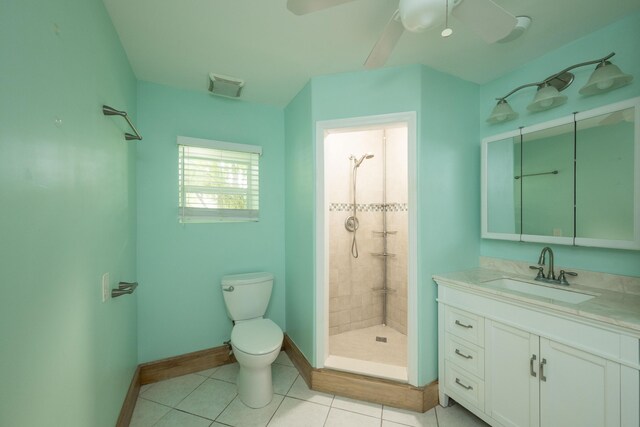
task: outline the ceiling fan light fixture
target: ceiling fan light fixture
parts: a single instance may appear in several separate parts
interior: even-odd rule
[[[633,80],[633,76],[622,72],[620,68],[608,61],[603,61],[598,64],[585,85],[579,91],[580,94],[585,95],[592,95],[606,92],[628,84]]]
[[[514,29],[505,37],[497,41],[499,43],[505,43],[510,42],[518,38],[524,34],[528,29],[532,23],[532,19],[527,16],[516,16],[516,25]]]
[[[421,32],[435,25],[438,19],[441,15],[440,6],[441,8],[441,0],[400,0],[399,5],[400,17],[403,25],[408,31],[415,32]]]

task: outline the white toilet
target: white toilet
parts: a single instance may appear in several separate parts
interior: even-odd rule
[[[222,287],[225,303],[229,317],[235,322],[231,334],[231,343],[234,354],[240,366],[237,382],[239,397],[244,404],[253,408],[260,408],[265,406],[272,400],[273,392],[271,365],[279,354],[283,340],[283,333],[279,326],[269,319],[263,318],[269,302],[273,285],[273,273],[249,273],[247,274],[230,275],[222,277]]]

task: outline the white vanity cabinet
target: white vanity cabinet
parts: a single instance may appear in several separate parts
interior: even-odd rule
[[[594,426],[620,426],[620,365],[597,356],[495,321],[487,321],[486,326],[487,366],[485,412],[502,424],[508,426]]]
[[[638,338],[611,327],[577,318],[545,308],[488,296],[437,280],[438,284],[439,320],[440,403],[446,405],[451,397],[493,426],[570,427],[638,427],[640,423],[640,381],[638,371],[640,363],[640,344]]]

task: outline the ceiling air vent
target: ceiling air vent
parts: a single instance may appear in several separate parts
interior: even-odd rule
[[[209,84],[209,90],[212,94],[232,98],[239,98],[241,94],[244,85],[244,81],[236,78],[227,76],[210,73],[209,76],[210,81]]]

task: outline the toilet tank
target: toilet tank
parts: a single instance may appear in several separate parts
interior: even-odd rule
[[[235,321],[247,320],[264,316],[269,302],[272,290],[274,277],[272,273],[262,272],[250,273],[224,276],[222,279],[222,292],[229,317]]]

